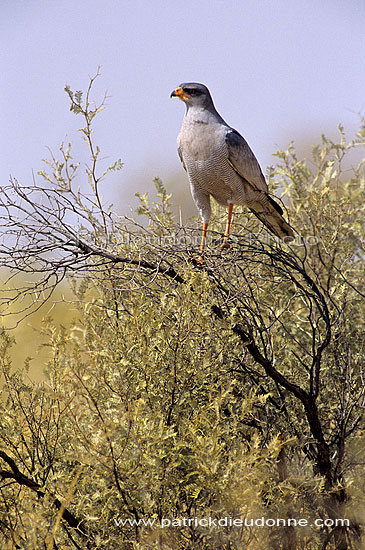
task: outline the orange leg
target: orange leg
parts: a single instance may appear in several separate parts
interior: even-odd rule
[[[222,244],[222,248],[225,248],[226,246],[227,237],[228,237],[230,231],[231,223],[233,208],[233,203],[229,203],[228,212],[228,216],[226,228],[223,239]]]
[[[200,250],[200,254],[199,261],[202,261],[202,257],[204,250],[205,246],[206,238],[207,233],[208,225],[207,223],[203,223],[203,228],[201,242]]]

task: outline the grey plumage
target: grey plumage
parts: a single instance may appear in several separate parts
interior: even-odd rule
[[[281,238],[294,239],[293,231],[284,219],[282,209],[269,195],[268,187],[259,165],[251,149],[243,137],[226,123],[216,110],[208,89],[204,85],[196,83],[183,83],[170,94],[177,97],[185,103],[186,110],[178,140],[178,150],[181,161],[188,175],[193,198],[206,228],[211,215],[210,196],[223,205],[246,205],[272,233]],[[230,216],[227,229],[228,236]]]

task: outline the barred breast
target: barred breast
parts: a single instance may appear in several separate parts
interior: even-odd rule
[[[183,127],[178,142],[184,165],[188,174],[191,186],[210,194],[219,203],[226,206],[229,201],[235,204],[247,204],[254,200],[255,193],[249,183],[237,174],[228,161],[228,152],[224,137],[227,130],[226,127],[214,128],[210,131],[202,122],[200,127],[195,123],[194,133],[190,128]],[[185,135],[189,135],[189,139],[184,139]],[[219,131],[223,136],[216,136]]]

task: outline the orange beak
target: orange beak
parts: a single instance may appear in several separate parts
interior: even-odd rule
[[[177,87],[171,94],[170,97],[177,97],[182,100],[186,100],[190,99],[190,96],[185,93],[181,87]]]

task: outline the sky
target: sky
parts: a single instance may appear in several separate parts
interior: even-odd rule
[[[70,110],[64,89],[66,82],[74,90],[84,90],[100,64],[102,73],[95,83],[95,101],[108,94],[107,107],[95,122],[95,139],[108,163],[121,158],[125,164],[123,170],[106,181],[103,196],[117,203],[116,210],[125,212],[133,201],[133,193],[153,188],[152,179],[160,175],[168,189],[177,174],[181,177],[181,192],[191,194],[176,152],[176,139],[184,112],[184,106],[178,99],[170,99],[170,92],[183,81],[200,81],[209,87],[217,109],[226,121],[246,138],[263,168],[274,162],[272,154],[278,146],[284,148],[291,140],[318,139],[324,131],[334,136],[339,122],[351,133],[358,127],[359,114],[365,111],[365,12],[362,0],[256,0],[143,1],[91,0],[0,0],[1,10],[0,33],[0,66],[2,75],[0,121],[1,185],[7,184],[10,174],[24,184],[32,183],[32,174],[43,168],[42,159],[48,158],[48,146],[57,154],[59,144],[65,139],[73,142],[76,159],[87,161],[79,132],[80,121]]]

